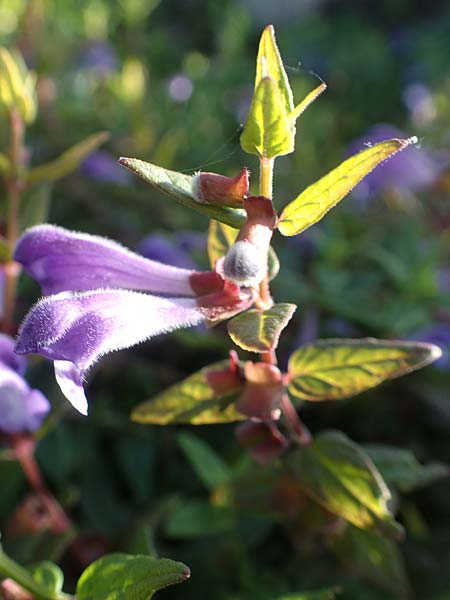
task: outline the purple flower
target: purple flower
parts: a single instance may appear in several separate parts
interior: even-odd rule
[[[87,176],[95,180],[102,182],[111,183],[119,185],[127,185],[130,181],[130,173],[121,168],[115,159],[111,155],[104,151],[99,150],[90,154],[88,158],[84,162],[81,168],[83,173]]]
[[[31,389],[23,377],[26,364],[25,359],[14,353],[15,340],[4,334],[0,334],[0,431],[11,434],[27,431],[32,432],[39,428],[42,421],[50,410],[50,404],[40,391]]]
[[[116,70],[118,66],[118,61],[116,53],[113,47],[104,41],[99,40],[90,43],[84,50],[81,57],[81,66],[96,72],[100,76],[105,76]]]
[[[40,225],[27,231],[19,240],[14,257],[40,284],[46,296],[33,307],[21,326],[16,352],[20,354],[38,353],[54,361],[56,378],[65,396],[81,413],[86,414],[88,407],[82,384],[85,374],[96,361],[107,353],[129,347],[156,335],[207,321],[216,322],[248,308],[254,301],[253,290],[238,287],[214,272],[199,272],[167,265],[142,257],[106,238],[70,231],[51,225]]]
[[[386,161],[365,177],[363,181],[355,187],[352,193],[359,199],[363,200],[388,190],[392,190],[402,193],[415,192],[430,186],[437,178],[445,166],[442,161],[425,150],[410,146],[402,152],[391,161]],[[363,150],[365,146],[393,138],[403,138],[406,134],[389,124],[379,124],[370,129],[366,134],[352,144],[350,150],[351,154]]]

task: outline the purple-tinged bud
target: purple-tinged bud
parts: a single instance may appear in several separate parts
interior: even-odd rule
[[[281,433],[273,422],[268,423],[247,421],[237,426],[235,431],[237,439],[243,447],[247,449],[256,462],[263,466],[269,464],[281,455],[289,445],[288,439]]]
[[[204,203],[225,206],[242,206],[243,201],[249,190],[249,171],[245,166],[237,177],[232,178],[214,173],[208,173],[200,172],[195,176],[193,186],[194,194],[199,201]]]
[[[236,409],[243,414],[250,418],[265,420],[275,420],[279,418],[280,414],[280,404],[284,389],[282,375],[279,369],[272,365],[265,363],[254,363],[249,361],[245,364],[244,373],[246,382],[245,387],[240,396],[236,404]]]
[[[271,200],[263,196],[252,196],[244,200],[244,207],[247,212],[247,220],[241,229],[236,241],[229,250],[223,261],[221,268],[225,278],[240,286],[250,287],[258,284],[266,277],[268,265],[268,253],[273,231],[276,221],[276,215]]]
[[[245,380],[242,369],[240,367],[237,355],[235,351],[230,351],[230,362],[227,368],[221,369],[214,369],[206,371],[206,379],[208,384],[217,396],[223,396],[238,390],[243,387]]]

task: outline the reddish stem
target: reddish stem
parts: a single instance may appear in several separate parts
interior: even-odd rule
[[[293,431],[295,441],[301,446],[309,446],[312,442],[312,438],[311,434],[307,428],[302,422],[290,399],[288,394],[284,393],[281,400],[281,409],[289,427]]]
[[[62,534],[72,526],[70,520],[56,499],[47,488],[44,482],[34,454],[36,445],[35,439],[31,435],[21,434],[12,434],[8,436],[8,441],[15,457],[19,462],[26,477],[37,496],[48,513],[52,524],[51,528],[54,533]]]

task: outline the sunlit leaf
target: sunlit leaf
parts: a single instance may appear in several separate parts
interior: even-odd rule
[[[211,266],[213,270],[218,259],[224,256],[235,241],[239,230],[212,219],[210,221],[208,235],[208,255]]]
[[[313,103],[325,90],[327,86],[323,81],[322,83],[310,92],[292,111],[289,115],[290,119],[294,121]]]
[[[29,71],[20,53],[16,51],[11,51],[5,47],[0,47],[0,104],[3,104],[6,108],[18,110],[21,116],[26,123],[32,123],[36,117],[37,107],[37,100],[35,86],[35,75]]]
[[[35,184],[39,182],[47,182],[56,181],[66,176],[77,169],[86,158],[95,150],[109,138],[110,134],[104,131],[91,135],[62,153],[59,157],[52,161],[42,165],[33,168],[27,173],[26,180],[28,184]]]
[[[172,171],[135,158],[129,158],[121,157],[118,162],[161,191],[169,195],[182,204],[196,210],[212,219],[214,219],[235,228],[240,228],[246,220],[246,214],[244,210],[221,206],[208,204],[200,202],[196,197],[194,193],[194,176]]]
[[[288,369],[290,380],[289,391],[298,398],[311,401],[334,400],[349,397],[376,386],[385,380],[395,378],[425,366],[440,357],[441,352],[438,347],[427,343],[378,340],[370,338],[360,339],[340,339],[320,340],[313,344],[300,348],[290,357]]]
[[[449,476],[450,470],[448,466],[442,463],[437,462],[433,462],[423,465],[419,463],[411,451],[399,448],[376,444],[363,446],[365,450],[377,467],[388,485],[396,488],[402,492],[408,492],[428,485],[438,480]]]
[[[382,142],[368,148],[346,160],[336,168],[318,181],[308,187],[294,200],[285,207],[281,215],[278,227],[282,235],[291,236],[298,234],[317,222],[346,195],[352,190],[354,186],[377,166],[400,151],[417,142],[417,137],[406,139],[393,139]]]
[[[280,334],[287,325],[292,317],[296,309],[296,304],[280,303],[265,311],[260,311],[256,309],[252,309],[240,314],[229,321],[227,326],[230,337],[237,345],[246,350],[254,352],[266,352],[277,347]]]
[[[409,597],[409,584],[402,556],[395,542],[381,537],[370,532],[348,525],[341,536],[330,536],[329,540],[331,549],[345,565],[349,565],[354,572],[374,583],[387,592],[395,594],[395,598],[404,599]]]
[[[311,446],[299,449],[290,456],[289,460],[298,481],[309,495],[325,508],[360,528],[370,530],[389,537],[398,538],[402,536],[402,528],[394,519],[389,506],[391,495],[379,472],[371,460],[360,447],[341,432],[329,431],[317,436]]]
[[[166,559],[157,559],[142,555],[130,555],[118,553],[105,556],[92,563],[82,574],[77,584],[76,591],[77,600],[150,600],[155,592],[170,585],[185,581],[191,575],[188,567],[182,563]]]
[[[196,474],[205,486],[212,490],[227,483],[231,477],[231,473],[229,468],[220,455],[215,452],[212,447],[199,437],[189,432],[183,431],[177,437],[178,444],[190,463]]]
[[[131,416],[132,420],[141,423],[162,425],[178,423],[205,424],[235,422],[246,418],[235,410],[233,403],[240,389],[225,396],[216,396],[207,381],[205,375],[210,370],[226,369],[229,365],[229,361],[222,361],[206,367],[177,384],[169,388],[151,400],[144,403],[135,408]]]
[[[283,64],[279,50],[276,43],[274,29],[272,25],[268,25],[264,30],[261,36],[259,46],[257,58],[255,85],[255,92],[263,78],[269,77],[273,80],[283,101],[286,114],[290,114],[294,107],[293,96],[289,81],[285,70]]]
[[[206,501],[198,500],[181,503],[170,515],[165,527],[165,534],[170,537],[185,539],[193,539],[206,536],[227,533],[235,527],[235,517],[233,511],[225,508],[213,506]]]
[[[240,140],[243,150],[248,153],[257,155],[261,157],[272,158],[290,153],[295,149],[295,128],[289,118],[285,108],[283,99],[274,81],[269,77],[265,77],[259,83],[255,91],[247,120]]]

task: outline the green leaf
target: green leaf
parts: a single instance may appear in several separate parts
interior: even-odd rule
[[[212,219],[214,219],[235,228],[240,228],[246,220],[246,214],[244,210],[221,206],[207,204],[201,202],[196,198],[194,190],[194,176],[172,171],[135,158],[129,158],[121,157],[118,162],[161,191],[169,195],[182,204],[196,210]]]
[[[228,509],[213,506],[206,501],[198,500],[183,502],[170,516],[165,527],[165,534],[170,537],[185,539],[193,539],[210,535],[215,535],[227,533],[235,528],[235,519],[233,511]]]
[[[252,309],[240,314],[229,321],[227,326],[229,334],[234,343],[246,350],[253,352],[266,352],[277,347],[280,334],[289,322],[297,308],[295,304],[284,303],[280,303],[265,311],[260,311],[256,309]]]
[[[333,600],[336,598],[336,594],[340,591],[336,586],[332,588],[325,588],[320,590],[299,592],[282,596],[277,598],[277,600]]]
[[[225,256],[229,249],[235,241],[238,234],[238,230],[215,220],[211,219],[209,224],[207,250],[211,268],[214,270],[217,260]]]
[[[50,205],[53,184],[47,182],[43,182],[27,190],[21,200],[20,221],[20,230],[23,231],[28,228],[47,221]]]
[[[272,25],[268,25],[264,30],[260,39],[257,59],[255,85],[255,92],[263,78],[269,77],[273,80],[283,101],[284,107],[286,114],[290,114],[294,107],[293,95],[287,75],[283,65],[280,53],[276,43],[274,29]]]
[[[47,182],[56,181],[64,177],[77,169],[82,162],[95,150],[110,137],[108,132],[103,131],[92,135],[68,149],[55,160],[31,169],[26,176],[27,183],[33,185],[37,183],[45,181]]]
[[[210,370],[226,369],[229,365],[229,361],[225,360],[208,366],[168,389],[153,399],[142,404],[135,408],[131,416],[132,420],[141,423],[163,425],[179,423],[187,423],[195,425],[232,422],[246,419],[243,415],[237,412],[233,403],[240,389],[225,396],[216,396],[207,382],[205,375]]]
[[[297,480],[307,494],[329,511],[343,518],[359,528],[371,530],[382,535],[399,539],[402,535],[402,528],[394,519],[389,507],[391,495],[379,472],[371,460],[360,447],[341,432],[329,431],[318,435],[311,446],[297,450],[289,459]]]
[[[77,584],[76,591],[77,600],[150,600],[155,592],[170,585],[185,581],[191,575],[188,567],[182,563],[166,559],[157,559],[142,555],[130,555],[118,553],[105,556],[92,563],[82,574]]]
[[[295,396],[304,400],[315,401],[340,399],[349,397],[376,386],[385,380],[395,378],[430,364],[442,354],[437,346],[425,343],[379,340],[369,338],[360,339],[338,339],[320,340],[313,344],[298,349],[290,358],[288,369],[290,380],[289,391]]]
[[[177,435],[178,444],[190,463],[193,469],[199,478],[206,487],[211,490],[225,484],[230,480],[231,474],[230,470],[219,454],[214,451],[210,445],[194,434],[187,432],[183,432]]]
[[[376,584],[385,591],[395,594],[395,598],[409,598],[409,584],[402,556],[396,544],[391,541],[355,527],[348,525],[342,535],[329,538],[331,548],[341,561],[348,565],[361,576]]]
[[[409,492],[428,485],[438,480],[449,476],[450,470],[448,466],[442,463],[437,462],[433,462],[423,465],[418,462],[413,453],[408,450],[387,446],[373,444],[375,445],[365,445],[364,449],[379,470],[387,484],[396,488],[402,492]]]
[[[39,584],[55,593],[59,593],[62,589],[64,581],[64,575],[59,566],[49,561],[44,561],[30,567],[31,572],[33,577]]]
[[[351,191],[353,187],[378,165],[398,152],[417,142],[417,137],[407,139],[392,139],[377,144],[351,157],[318,181],[308,187],[295,199],[286,206],[281,215],[278,225],[280,232],[286,236],[297,235],[318,221],[345,196]]]
[[[267,158],[273,158],[293,152],[295,145],[295,128],[286,111],[283,99],[274,81],[269,77],[265,77],[259,83],[255,91],[247,120],[240,140],[242,148],[245,152]]]

